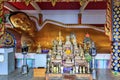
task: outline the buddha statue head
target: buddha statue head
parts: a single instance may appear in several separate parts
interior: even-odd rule
[[[11,24],[12,24],[14,28],[18,29],[18,30],[23,32],[19,32],[22,34],[24,32],[30,35],[30,36],[34,36],[34,35],[37,30],[35,23],[31,18],[30,20],[30,18],[26,13],[22,12],[12,12],[9,16],[9,20]]]

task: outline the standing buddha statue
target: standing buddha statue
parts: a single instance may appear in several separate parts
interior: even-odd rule
[[[70,55],[72,52],[72,43],[70,41],[70,36],[66,36],[66,42],[64,46],[65,52],[66,55]]]
[[[63,36],[62,38],[61,31],[59,31],[59,34],[57,38],[58,42],[58,45],[61,46],[62,46]]]

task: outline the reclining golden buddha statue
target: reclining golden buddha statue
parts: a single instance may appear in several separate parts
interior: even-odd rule
[[[20,52],[20,48],[22,44],[23,46],[23,42],[26,42],[29,47],[28,53],[29,52],[37,52],[35,51],[39,52],[39,47],[40,49],[39,44],[40,44],[42,51],[47,49],[47,50],[52,48],[52,43],[53,39],[54,39],[58,36],[58,32],[60,31],[65,35],[61,36],[61,33],[59,33],[59,37],[56,39],[59,40],[59,45],[63,44],[64,40],[65,42],[64,38],[72,32],[73,32],[78,36],[76,40],[75,40],[73,36],[73,39],[72,44],[76,45],[76,41],[77,42],[80,44],[83,40],[85,33],[86,35],[86,30],[88,34],[89,32],[91,36],[92,34],[92,40],[96,41],[97,47],[98,48],[97,51],[101,53],[102,52],[108,52],[106,53],[110,52],[110,41],[108,41],[108,36],[105,35],[104,32],[99,31],[99,30],[100,29],[96,30],[96,26],[94,30],[94,26],[88,26],[90,25],[86,26],[90,28],[79,28],[79,26],[83,26],[78,24],[72,25],[70,25],[59,23],[55,21],[49,20],[45,20],[41,26],[41,27],[38,25],[36,25],[40,23],[35,23],[35,19],[31,18],[32,17],[27,14],[28,13],[20,12],[12,12],[11,14],[10,12],[9,20],[10,22],[13,26],[13,28],[6,29],[8,30],[14,34],[16,39],[17,45],[16,47],[18,47],[17,50],[17,52]],[[96,36],[99,36],[99,39],[96,38]],[[100,41],[103,40],[100,44],[99,41]],[[87,44],[86,44],[86,46],[91,46]],[[67,51],[69,55],[69,50],[67,50]],[[78,26],[78,28],[76,27],[73,26]],[[89,50],[89,47],[85,47],[88,48]],[[18,34],[20,35],[17,35]],[[18,37],[19,36],[21,37]],[[107,46],[104,46],[105,45]],[[77,50],[77,47],[76,48]]]
[[[34,21],[31,19],[30,18],[26,13],[22,12],[12,12],[9,16],[9,20],[13,27],[13,30],[17,32],[21,35],[21,44],[22,46],[25,41],[27,44],[28,47],[29,45],[29,52],[30,52],[37,51],[35,50],[37,46],[35,45],[37,44],[35,40],[35,34],[37,33],[37,29]]]

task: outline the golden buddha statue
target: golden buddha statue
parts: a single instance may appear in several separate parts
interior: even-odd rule
[[[38,45],[38,49],[37,47],[36,53],[41,53],[41,47],[40,42]]]
[[[37,29],[34,21],[31,19],[30,18],[26,13],[22,12],[14,12],[10,14],[9,19],[10,22],[13,26],[13,30],[14,30],[20,34],[21,36],[21,45],[25,44],[22,42],[26,42],[26,43],[29,47],[28,53],[29,52],[33,52],[34,51],[35,53],[34,49],[35,51],[34,47],[38,47],[36,46],[37,42],[35,42],[35,35],[37,31]]]
[[[12,13],[9,17],[9,19],[15,29],[18,29],[21,34],[22,34],[22,32],[28,33],[30,36],[34,37],[35,35],[35,31],[36,33],[37,29],[33,20],[31,20],[27,14],[22,12],[16,12]]]
[[[67,55],[66,63],[72,63],[72,61],[70,57],[68,56]]]
[[[58,42],[58,45],[62,45],[62,41],[64,40],[63,36],[61,35],[61,31],[59,31],[59,34],[57,38]]]
[[[64,47],[66,56],[67,55],[71,55],[72,53],[72,44],[70,40],[70,36],[66,36],[66,41]]]

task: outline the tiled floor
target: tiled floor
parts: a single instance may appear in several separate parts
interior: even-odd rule
[[[28,74],[27,75],[23,75],[21,74],[21,70],[19,69],[17,70],[12,73],[8,75],[0,75],[0,80],[46,80],[43,78],[37,77],[33,77],[33,71],[31,68]],[[110,70],[98,70],[97,73],[97,77],[98,75],[97,80],[120,80],[120,76],[114,76],[111,72]]]

